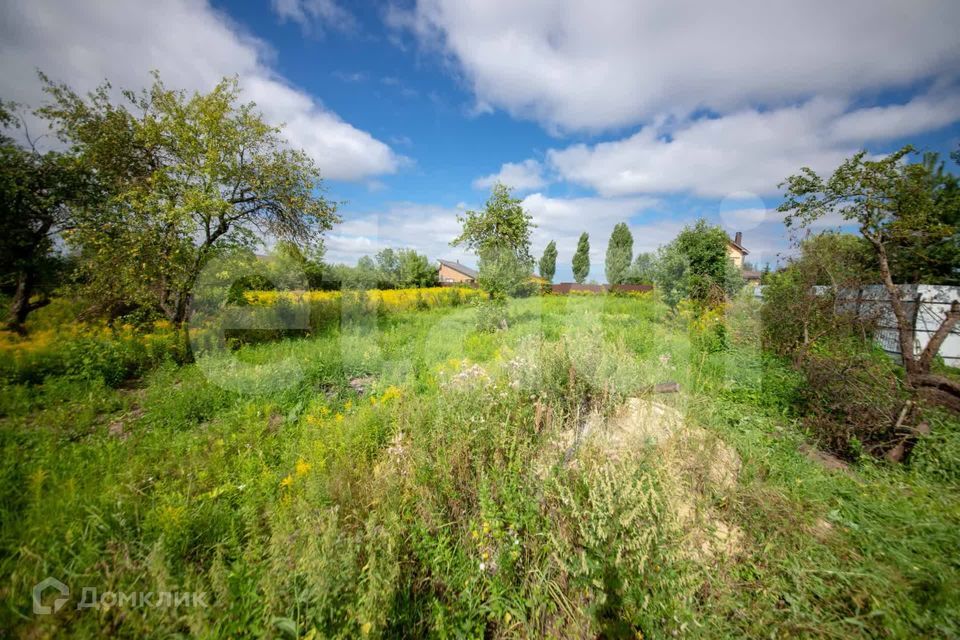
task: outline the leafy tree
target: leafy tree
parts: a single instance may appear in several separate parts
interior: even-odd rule
[[[653,283],[655,279],[656,267],[656,256],[651,253],[639,253],[625,276],[625,282],[631,284],[643,284],[648,285]]]
[[[771,269],[769,263],[766,263],[761,273],[761,285],[765,285],[769,284],[770,279],[772,275]]]
[[[376,254],[375,259],[378,269],[381,273],[382,279],[390,283],[390,286],[398,286],[400,268],[399,259],[396,252],[391,248],[385,248]]]
[[[216,253],[232,248],[256,246],[264,233],[305,246],[337,222],[336,205],[319,195],[322,185],[318,168],[303,151],[291,149],[275,127],[268,125],[252,103],[239,104],[240,89],[236,78],[223,79],[209,94],[191,94],[166,88],[156,73],[152,87],[140,93],[125,91],[123,101],[113,102],[107,84],[85,97],[47,80],[45,89],[53,101],[39,112],[54,122],[63,141],[71,145],[80,160],[96,174],[111,196],[105,205],[83,209],[66,239],[81,250],[87,280],[94,296],[118,304],[128,301],[158,308],[178,327],[187,319],[193,288],[202,270]]]
[[[395,250],[391,248],[387,248],[380,251],[375,257],[377,268],[379,272],[379,284],[380,288],[395,287],[416,287],[431,286],[437,282],[437,272],[426,256],[418,253],[414,250],[408,249]]]
[[[438,277],[437,269],[426,256],[411,249],[400,249],[397,254],[399,269],[398,286],[405,287],[428,287],[436,285]]]
[[[539,271],[541,277],[552,283],[556,268],[557,251],[555,241],[551,240],[547,245],[539,262]]]
[[[463,226],[462,233],[450,243],[454,246],[463,246],[476,252],[479,258],[479,271],[478,284],[495,299],[515,294],[523,288],[531,273],[534,261],[530,253],[530,235],[533,227],[532,218],[521,206],[521,200],[512,197],[510,189],[502,184],[496,183],[482,211],[469,211],[458,219]]]
[[[719,227],[709,225],[701,218],[692,226],[685,227],[670,244],[660,249],[657,259],[656,282],[668,303],[675,305],[684,297],[700,303],[712,304],[732,295],[743,287],[743,279],[727,252],[728,235]]]
[[[36,293],[46,294],[56,282],[55,276],[63,262],[53,251],[56,237],[73,226],[75,207],[97,203],[99,193],[92,176],[71,154],[59,152],[38,153],[27,133],[27,147],[18,144],[10,137],[0,132],[0,207],[3,213],[0,217],[0,285],[13,292],[6,324],[13,330],[21,331],[28,314],[49,301],[44,294],[38,301],[33,299]],[[0,104],[0,127],[20,126],[12,111],[16,106]]]
[[[790,357],[797,363],[804,359],[809,350],[821,340],[841,338],[863,331],[868,323],[863,318],[851,317],[845,305],[839,303],[841,292],[859,289],[863,285],[875,281],[870,269],[872,256],[864,240],[859,236],[828,231],[805,239],[799,244],[800,254],[775,274],[768,274],[763,296],[762,316],[764,344],[767,350]],[[828,291],[815,290],[816,285],[829,285]]]
[[[914,150],[907,146],[879,160],[866,160],[866,152],[860,152],[843,162],[829,178],[824,179],[807,167],[787,179],[785,199],[778,209],[786,214],[785,221],[788,226],[805,226],[830,213],[839,213],[844,219],[857,223],[861,235],[872,245],[881,280],[888,293],[892,310],[896,320],[903,361],[909,383],[938,400],[960,409],[960,385],[939,376],[930,375],[931,364],[942,343],[960,320],[960,302],[956,301],[919,355],[914,353],[915,335],[913,319],[906,307],[902,289],[896,285],[890,263],[891,247],[911,247],[931,242],[949,232],[936,210],[937,197],[929,166],[923,163],[905,163],[904,159]]]
[[[584,231],[579,238],[576,251],[573,258],[572,268],[575,281],[580,284],[584,283],[589,274],[590,266],[589,250],[590,252],[589,235]]]
[[[947,172],[936,153],[925,153],[919,166],[913,170],[917,172],[916,182],[903,183],[903,191],[898,197],[902,209],[922,203],[929,208],[927,221],[920,229],[915,225],[906,233],[896,234],[890,237],[887,249],[891,272],[895,282],[933,284],[960,285],[960,179],[954,174]]]
[[[606,254],[606,276],[608,284],[624,284],[632,261],[633,237],[626,223],[618,223],[614,228],[609,241]]]

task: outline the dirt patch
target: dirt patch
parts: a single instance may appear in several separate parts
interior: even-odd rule
[[[108,427],[108,434],[113,437],[123,440],[127,438],[129,434],[124,430],[124,422],[121,420],[117,420],[110,423]]]
[[[348,383],[353,390],[360,395],[364,394],[372,387],[376,380],[374,376],[359,376],[350,379]]]
[[[834,525],[826,519],[819,518],[809,527],[810,535],[820,542],[824,542],[828,540],[833,533]]]
[[[810,460],[816,463],[828,471],[836,471],[849,472],[850,468],[849,464],[829,453],[820,450],[808,444],[804,444],[799,447],[799,451]]]
[[[285,421],[284,416],[278,413],[271,413],[268,419],[268,432],[272,433],[276,433],[283,425]]]
[[[711,432],[689,424],[680,410],[665,403],[640,397],[629,399],[609,417],[595,412],[588,415],[579,430],[567,430],[559,444],[567,453],[568,464],[575,467],[581,449],[611,461],[621,460],[654,448],[656,452],[654,459],[663,472],[664,486],[675,522],[684,534],[686,549],[692,558],[701,561],[733,557],[742,547],[744,535],[740,528],[723,520],[712,504],[717,495],[723,496],[735,491],[742,461],[735,449]]]
[[[143,409],[138,406],[135,406],[118,419],[111,422],[108,426],[108,435],[122,440],[126,440],[130,434],[126,426],[139,419],[144,413]]]

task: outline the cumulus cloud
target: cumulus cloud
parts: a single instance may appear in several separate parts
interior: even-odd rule
[[[150,81],[148,71],[157,69],[168,86],[193,90],[208,90],[224,75],[239,75],[245,99],[255,101],[271,123],[285,123],[284,136],[316,160],[324,176],[331,179],[359,180],[396,171],[404,161],[388,145],[346,122],[303,91],[292,86],[269,67],[271,53],[266,45],[245,33],[202,0],[162,0],[140,3],[111,0],[90,3],[58,2],[54,0],[11,0],[0,7],[0,93],[6,99],[37,106],[43,99],[35,70],[41,69],[57,81],[63,81],[84,92],[109,79],[116,88],[141,88]]]
[[[590,236],[591,250],[590,254],[594,277],[603,281],[602,265],[605,258],[607,242],[615,224],[622,222],[628,222],[634,235],[634,252],[651,251],[671,240],[681,228],[681,224],[671,220],[658,219],[655,210],[659,204],[657,200],[645,197],[627,198],[603,198],[597,197],[557,198],[535,193],[524,198],[522,205],[533,217],[533,221],[537,226],[533,234],[534,253],[538,255],[550,240],[556,241],[558,250],[558,264],[564,270],[570,266],[580,233],[587,232]],[[629,222],[639,217],[639,224]],[[598,264],[601,271],[595,270]]]
[[[424,48],[433,48],[453,63],[472,90],[478,105],[488,105],[562,129],[602,129],[639,124],[665,112],[681,116],[700,110],[724,113],[759,104],[775,107],[821,95],[848,97],[867,91],[912,86],[923,80],[956,78],[960,69],[960,41],[955,34],[960,18],[960,4],[952,0],[924,0],[909,5],[896,0],[777,2],[749,0],[733,3],[706,3],[695,0],[631,2],[616,0],[562,0],[558,2],[516,2],[512,0],[418,0],[412,10],[390,10],[387,20],[401,32],[411,32]]]
[[[487,189],[500,182],[522,192],[540,188],[548,184],[543,175],[543,167],[540,162],[533,159],[528,159],[518,163],[504,163],[499,172],[478,178],[473,183],[474,189]]]
[[[344,211],[344,222],[337,226],[326,238],[327,256],[330,261],[352,264],[365,255],[372,255],[384,248],[411,248],[428,255],[429,259],[447,258],[475,265],[475,259],[460,248],[451,247],[449,242],[459,235],[461,228],[456,216],[463,213],[462,208],[410,202],[391,203],[383,211],[367,212]]]
[[[595,189],[602,195],[613,196],[647,193],[672,193],[687,192],[706,197],[722,197],[741,191],[774,194],[780,182],[804,165],[818,171],[830,171],[867,141],[894,136],[893,131],[913,134],[937,128],[957,118],[960,93],[940,97],[922,96],[902,105],[846,111],[847,102],[834,99],[816,98],[799,105],[770,110],[744,109],[724,116],[700,119],[678,125],[666,134],[656,126],[647,126],[627,138],[592,145],[578,144],[547,152],[548,163],[566,180]]]
[[[855,142],[877,141],[913,135],[940,128],[950,124],[960,119],[960,92],[942,94],[938,92],[916,97],[905,104],[895,104],[858,109],[845,114],[836,119],[831,125],[828,133],[831,138],[838,141]]]

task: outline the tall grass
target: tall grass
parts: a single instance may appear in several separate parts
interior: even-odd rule
[[[728,327],[726,344],[717,344],[714,323],[669,312],[652,297],[546,296],[513,302],[508,331],[479,333],[470,306],[399,310],[367,323],[340,323],[308,337],[240,347],[211,366],[160,363],[132,390],[51,370],[40,384],[6,383],[0,432],[0,627],[14,635],[262,637],[712,637],[948,637],[957,633],[960,502],[953,455],[960,428],[944,416],[938,428],[943,457],[919,450],[917,466],[896,470],[866,460],[849,474],[828,473],[796,450],[803,439],[789,408],[794,381],[783,367],[757,353],[742,327]],[[664,401],[682,411],[689,426],[701,428],[735,448],[742,462],[738,479],[728,492],[697,488],[709,460],[684,459],[681,478],[694,508],[743,531],[731,555],[705,556],[691,546],[691,532],[681,524],[663,451],[638,444],[615,452],[585,448],[571,459],[564,453],[586,410],[612,414],[624,399],[664,380],[678,380],[685,392]],[[114,592],[204,592],[209,606],[75,608],[83,586]],[[246,364],[268,368],[272,362],[291,362],[299,373],[282,383],[233,389],[221,372]],[[30,589],[48,575],[71,587],[71,601],[55,615],[32,614]]]

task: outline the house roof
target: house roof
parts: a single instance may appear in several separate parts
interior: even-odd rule
[[[744,255],[748,255],[749,251],[744,247],[740,244],[733,240],[728,238],[728,244],[733,247],[740,251]]]
[[[478,272],[457,262],[440,259],[439,263],[462,274],[474,279],[478,277]]]
[[[753,279],[754,280],[759,280],[763,274],[759,271],[751,270],[742,270],[742,278],[749,280]]]

